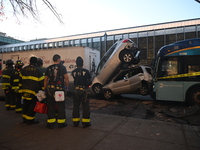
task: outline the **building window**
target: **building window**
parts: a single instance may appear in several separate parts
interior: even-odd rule
[[[176,32],[176,28],[172,28],[170,29],[166,29],[165,32],[167,34],[175,34]]]
[[[129,36],[129,38],[137,38],[137,33],[130,33]]]
[[[92,46],[92,42],[91,38],[88,38],[87,41],[88,41],[87,46],[91,48]]]
[[[78,39],[79,40],[75,40],[75,46],[80,46],[80,40]]]
[[[129,34],[129,39],[130,39],[137,44],[138,44],[138,37],[137,33],[133,33]]]
[[[63,41],[59,41],[58,43],[58,47],[63,47],[64,42]]]
[[[185,32],[191,32],[195,31],[196,26],[187,26],[189,27],[185,27]]]
[[[177,33],[177,41],[185,40],[184,39],[184,33]]]
[[[100,50],[100,37],[96,37],[98,38],[93,38],[93,48]]]
[[[189,32],[185,33],[185,39],[197,38],[196,37],[196,32]]]
[[[176,42],[176,34],[167,34],[166,37],[166,45]]]
[[[107,44],[106,51],[114,44],[113,41],[113,36],[107,36]]]
[[[176,28],[176,33],[183,33],[184,31],[183,27],[180,27]]]
[[[128,39],[128,37],[129,39],[128,34],[123,34],[123,38],[122,36],[123,39]]]
[[[115,35],[114,38],[114,42],[119,41],[117,40],[122,39],[122,35]]]
[[[165,30],[155,30],[155,36],[160,35],[164,35],[165,34]]]
[[[43,49],[47,49],[48,47],[47,43],[44,43],[43,45]]]
[[[148,47],[147,58],[150,59],[154,59],[154,40],[153,36],[149,36],[151,37],[148,37]]]
[[[147,59],[147,37],[140,37],[142,38],[138,38],[138,47],[140,51],[140,58],[143,59]]]
[[[69,46],[69,41],[64,41],[64,45],[62,46],[67,47]]]
[[[81,46],[87,46],[86,41],[86,39],[81,39]]]
[[[102,58],[106,51],[106,46],[105,37],[101,37],[101,44],[100,57]]]
[[[71,40],[69,40],[69,47],[72,47],[73,45],[73,41]]]
[[[161,36],[155,36],[155,55],[156,55],[159,49],[163,46],[164,46],[164,35],[159,35]]]
[[[154,31],[148,31],[148,36],[154,36]]]
[[[147,32],[139,32],[138,35],[138,37],[147,37]]]

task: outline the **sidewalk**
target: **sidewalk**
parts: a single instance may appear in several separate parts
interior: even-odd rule
[[[200,126],[192,126],[147,120],[131,118],[116,116],[97,114],[91,113],[91,120],[92,126],[87,128],[77,127],[73,127],[73,124],[71,120],[71,110],[67,110],[67,120],[68,126],[64,128],[60,129],[59,128],[51,129],[46,128],[46,115],[42,114],[37,114],[36,116],[40,121],[40,123],[35,125],[27,125],[22,123],[21,115],[17,114],[13,111],[6,111],[4,107],[4,102],[0,101],[0,150],[41,150],[45,149],[50,150],[135,150],[183,150],[200,150]]]

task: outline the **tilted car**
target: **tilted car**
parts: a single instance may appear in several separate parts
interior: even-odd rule
[[[136,66],[136,67],[124,69],[119,72],[110,82],[110,83],[103,86],[103,96],[107,99],[111,99],[116,95],[124,94],[129,93],[138,93],[142,95],[147,95],[151,91],[152,83],[152,70],[150,67],[146,66]]]
[[[119,70],[121,70],[121,68],[126,68],[130,65],[139,63],[139,55],[140,51],[138,51],[137,45],[132,41],[129,39],[125,39],[123,40],[119,40],[111,46],[109,50],[105,53],[101,60],[99,64],[96,72],[96,76],[93,78],[92,83],[90,87],[93,93],[96,94],[101,94],[102,92],[102,88],[104,85],[109,83]]]

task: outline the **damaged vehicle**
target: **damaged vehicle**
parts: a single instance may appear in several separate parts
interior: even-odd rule
[[[95,95],[102,94],[102,87],[110,82],[115,75],[122,69],[134,64],[138,64],[140,60],[139,59],[139,55],[140,51],[138,50],[137,46],[132,40],[128,39],[122,39],[124,40],[119,40],[111,46],[109,50],[105,53],[101,60],[99,64],[96,72],[96,76],[93,78],[92,83],[90,86],[91,90]]]
[[[108,99],[112,99],[114,96],[122,94],[130,94],[137,93],[143,95],[148,95],[152,88],[152,71],[151,67],[145,66],[137,66],[135,67],[129,68],[121,70],[119,72],[111,81],[102,88],[103,90],[103,94],[104,98]]]

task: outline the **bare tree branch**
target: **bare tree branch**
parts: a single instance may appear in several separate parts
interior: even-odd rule
[[[13,14],[17,17],[17,15],[18,15],[22,14],[24,17],[28,17],[27,14],[28,11],[34,19],[39,20],[39,18],[37,6],[37,0],[9,0],[9,1],[11,5],[13,10]],[[60,23],[64,23],[63,22],[61,18],[61,15],[57,12],[55,8],[49,1],[50,0],[42,0],[42,1],[50,10],[53,14],[58,20]],[[4,15],[4,4],[6,0],[0,0],[0,17],[3,13]]]

